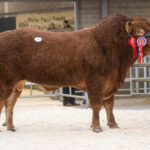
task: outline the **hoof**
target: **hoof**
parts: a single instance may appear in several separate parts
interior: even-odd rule
[[[1,125],[3,126],[7,126],[6,122]]]
[[[6,129],[9,131],[15,132],[17,130],[14,128],[10,128],[12,129]]]
[[[93,129],[93,133],[94,132],[98,133],[104,131],[101,129]]]
[[[113,125],[108,125],[111,129],[118,128],[120,127],[116,124]]]

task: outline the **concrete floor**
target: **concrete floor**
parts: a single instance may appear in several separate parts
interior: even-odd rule
[[[90,108],[78,107],[66,107],[62,106],[62,103],[57,100],[52,100],[49,98],[20,98],[17,103],[14,113],[14,121],[17,131],[13,133],[14,132],[7,131],[5,127],[0,127],[1,130],[0,135],[0,150],[53,150],[118,150],[146,150],[150,149],[150,106],[149,99],[128,99],[124,100],[116,99],[115,103],[116,101],[114,112],[117,122],[120,128],[118,129],[109,129],[107,126],[105,110],[102,108],[100,115],[101,125],[104,131],[100,133],[93,133],[90,127],[92,112]],[[1,125],[4,121],[4,111],[3,109],[1,121]]]

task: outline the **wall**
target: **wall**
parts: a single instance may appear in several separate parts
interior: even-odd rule
[[[13,15],[21,13],[32,12],[48,12],[52,11],[56,9],[62,9],[73,8],[74,6],[74,2],[24,2],[26,3],[22,2],[8,2],[8,13],[9,15]],[[0,14],[4,14],[4,3],[2,2],[0,2]]]
[[[29,0],[25,3],[21,3],[21,1],[25,1],[26,0],[17,0],[20,2],[14,2],[8,3],[8,7],[9,13],[22,13],[30,11],[32,12],[37,11],[49,11],[53,9],[66,8],[68,8],[73,7],[74,3],[75,0],[48,0],[51,2],[46,2],[46,0],[42,1],[41,0]],[[149,7],[150,9],[150,0],[107,0],[108,8],[108,15],[110,15],[118,13],[123,14],[129,16],[135,16],[139,15],[140,16],[144,16],[150,18]],[[95,25],[96,24],[102,19],[102,0],[78,0],[79,2],[79,25],[80,29]],[[0,14],[4,13],[4,2],[1,2],[5,0],[2,0],[0,3]],[[38,2],[36,3],[35,1],[36,1]]]
[[[100,21],[101,17],[101,1],[99,0],[79,0],[79,25],[80,29],[87,27],[92,26],[96,24]]]
[[[149,18],[150,18],[150,1],[148,0],[108,0],[108,15],[117,14],[115,13],[123,14],[129,16],[143,16]]]
[[[143,16],[149,18],[150,18],[150,0],[107,0],[108,11],[108,15],[118,14],[122,14],[126,15],[130,17],[131,16]],[[98,23],[102,18],[102,0],[79,0],[79,27],[82,28],[89,27],[87,26],[92,26]]]

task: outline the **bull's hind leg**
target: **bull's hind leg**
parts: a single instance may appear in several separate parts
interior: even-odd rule
[[[6,115],[5,120],[6,120],[4,124],[3,125],[3,126],[7,126],[7,130],[14,131],[16,131],[14,126],[13,123],[13,109],[18,97],[19,97],[20,93],[16,92],[17,93],[13,92],[7,100],[5,104],[5,117]]]
[[[5,106],[6,100],[4,99],[0,99],[0,114],[1,116],[1,111],[2,111],[4,104]],[[0,131],[1,131],[1,130],[0,129]]]
[[[6,118],[5,118],[6,120],[4,124],[3,125],[3,126],[7,126],[7,130],[16,131],[14,126],[13,123],[13,110],[16,103],[17,99],[21,94],[22,90],[24,87],[24,82],[26,81],[19,81],[21,82],[17,82],[15,85],[11,94],[7,100],[5,106],[5,112]]]
[[[7,100],[7,99],[10,95],[12,91],[13,87],[14,86],[6,86],[6,83],[5,85],[1,84],[0,91],[0,116],[1,114],[2,108],[3,108]]]
[[[114,96],[112,96],[112,97],[106,100],[104,100],[103,104],[105,108],[107,116],[107,122],[108,120],[107,125],[111,128],[118,128],[118,126],[115,120],[114,114],[113,114],[114,100]]]
[[[1,116],[1,112],[6,102],[6,100],[4,99],[0,99],[0,114]]]

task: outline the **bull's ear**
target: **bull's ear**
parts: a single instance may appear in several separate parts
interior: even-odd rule
[[[130,34],[132,29],[131,21],[130,20],[126,22],[125,26],[126,32]]]

